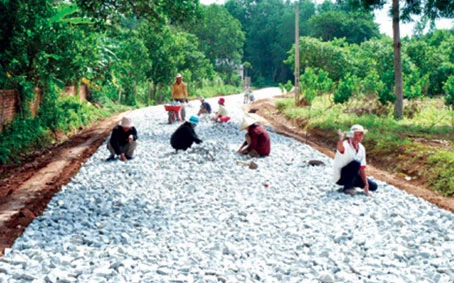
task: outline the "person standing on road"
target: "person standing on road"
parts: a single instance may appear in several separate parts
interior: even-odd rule
[[[367,177],[366,172],[366,152],[365,148],[361,143],[367,131],[360,125],[353,125],[347,135],[347,139],[344,141],[344,134],[339,130],[339,139],[333,165],[333,181],[337,184],[343,186],[343,192],[347,194],[354,195],[355,193],[355,187],[364,188],[365,194],[369,196],[369,191],[377,191],[378,185]]]
[[[116,160],[116,156],[118,155],[121,161],[131,160],[133,157],[134,151],[137,145],[137,140],[138,138],[137,131],[129,117],[123,117],[118,125],[113,128],[110,138],[107,144],[107,147],[110,152],[110,156],[105,161],[112,161]]]
[[[270,142],[270,138],[268,132],[251,117],[245,116],[240,127],[240,131],[247,129],[247,132],[245,136],[245,140],[238,150],[237,152],[241,154],[247,154],[253,157],[262,157],[269,156],[271,147]]]
[[[199,121],[199,118],[195,116],[191,116],[188,121],[183,122],[176,130],[171,136],[170,142],[172,147],[177,150],[186,150],[191,147],[194,142],[199,145],[202,141],[196,134],[194,129],[197,125]]]
[[[172,84],[171,91],[171,100],[179,102],[183,104],[188,102],[188,97],[187,88],[186,84],[182,81],[182,75],[178,73],[175,78],[176,79],[175,83]],[[185,107],[183,106],[181,110],[181,117],[184,121],[185,117]]]
[[[250,97],[251,93],[251,88],[248,83],[247,85],[246,83],[244,95],[243,104],[248,104],[249,102]]]

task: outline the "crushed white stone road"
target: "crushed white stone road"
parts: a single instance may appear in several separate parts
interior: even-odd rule
[[[243,95],[226,96],[226,105],[233,119],[225,124],[214,124],[204,117],[196,129],[203,143],[186,152],[175,153],[170,146],[170,136],[178,124],[169,125],[163,105],[136,110],[131,115],[139,132],[139,143],[135,159],[127,162],[103,162],[108,155],[105,144],[84,164],[79,173],[55,196],[42,216],[36,218],[0,261],[0,282],[454,282],[454,219],[453,214],[380,181],[378,191],[369,198],[360,193],[352,197],[337,192],[338,187],[331,183],[331,159],[306,145],[275,133],[269,127],[272,144],[271,156],[255,160],[259,168],[252,170],[236,161],[249,161],[235,152],[245,135],[237,130],[241,122]],[[253,92],[257,99],[280,93],[277,87]],[[188,115],[198,112],[199,102],[193,101],[187,106]],[[327,166],[308,166],[307,161],[313,159],[322,160]],[[217,98],[208,100],[216,111]]]

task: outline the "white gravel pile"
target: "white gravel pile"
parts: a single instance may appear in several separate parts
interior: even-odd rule
[[[42,216],[36,218],[0,261],[0,282],[454,282],[454,215],[380,181],[378,191],[370,198],[360,193],[352,197],[338,192],[339,187],[331,183],[331,159],[306,145],[275,133],[268,127],[272,142],[271,156],[261,159],[252,159],[259,165],[256,170],[237,164],[237,160],[249,161],[235,152],[246,134],[238,130],[242,117],[242,95],[226,97],[226,106],[232,115],[232,120],[225,124],[216,124],[203,118],[195,130],[204,142],[185,152],[175,153],[170,144],[170,136],[179,124],[168,125],[164,106],[156,106],[134,111],[131,115],[139,132],[139,143],[135,159],[127,162],[103,162],[109,156],[105,144],[84,164],[79,173],[55,196]],[[187,108],[187,115],[196,113],[200,104],[194,100]],[[260,98],[280,91],[267,89],[253,94]],[[306,162],[312,159],[322,160],[327,166],[308,166]],[[208,100],[216,111],[217,98]]]

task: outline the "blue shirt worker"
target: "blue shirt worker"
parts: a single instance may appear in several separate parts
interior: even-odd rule
[[[203,97],[201,97],[198,99],[202,102],[201,103],[200,109],[197,115],[200,116],[202,114],[211,114],[212,111],[211,106]]]

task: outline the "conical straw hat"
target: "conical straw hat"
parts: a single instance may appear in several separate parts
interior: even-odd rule
[[[241,131],[252,125],[256,123],[255,119],[251,118],[253,117],[248,116],[244,116],[243,120],[240,127],[240,131]]]

